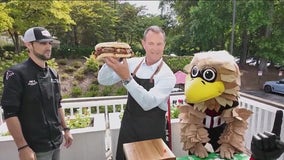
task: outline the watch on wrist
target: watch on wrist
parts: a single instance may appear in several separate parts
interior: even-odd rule
[[[132,77],[131,76],[127,79],[125,80],[122,80],[122,84],[125,85],[126,85],[131,81]]]
[[[64,129],[63,127],[63,131],[70,131],[70,128],[69,127],[65,127]]]

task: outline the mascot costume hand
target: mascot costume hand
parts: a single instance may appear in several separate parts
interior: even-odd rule
[[[278,110],[275,117],[274,124],[272,131],[273,132],[269,132],[259,133],[257,134],[252,137],[251,146],[252,155],[251,160],[275,160],[281,156],[281,155],[284,151],[284,142],[280,140],[281,127],[282,125],[283,114],[282,110]]]
[[[226,51],[210,51],[195,54],[190,64],[185,66],[185,70],[188,74],[186,78],[185,87],[185,100],[186,104],[178,106],[180,113],[179,115],[181,127],[181,140],[184,150],[201,158],[204,158],[208,156],[208,149],[204,145],[208,143],[212,145],[214,152],[220,152],[220,157],[230,159],[234,156],[234,153],[246,153],[244,141],[244,137],[247,126],[246,120],[249,118],[252,112],[244,108],[240,108],[238,105],[238,101],[240,86],[240,72],[238,66],[235,62],[233,57]]]

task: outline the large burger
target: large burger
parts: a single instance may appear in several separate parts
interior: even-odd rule
[[[128,58],[134,56],[134,53],[131,48],[127,43],[121,42],[102,42],[104,43],[99,43],[95,46],[95,50],[93,53],[94,58],[99,61],[103,61],[101,60],[106,57],[122,58]]]

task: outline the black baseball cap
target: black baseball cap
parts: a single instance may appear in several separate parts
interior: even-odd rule
[[[34,42],[32,41],[41,42],[52,42],[54,40],[50,33],[49,34],[48,30],[42,27],[34,27],[29,29],[25,32],[23,40],[25,42]]]

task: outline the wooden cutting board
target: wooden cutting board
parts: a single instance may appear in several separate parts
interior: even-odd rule
[[[161,138],[157,139],[153,139],[149,140],[141,141],[136,142],[128,143],[123,144],[124,153],[125,153],[127,160],[176,160],[176,157],[164,142]]]

